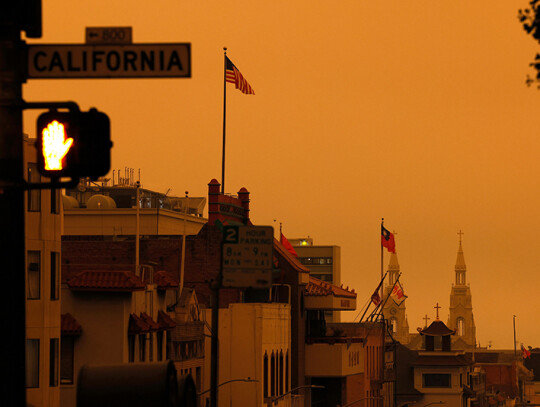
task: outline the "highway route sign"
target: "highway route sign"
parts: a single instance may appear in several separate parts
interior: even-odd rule
[[[42,79],[121,78],[160,78],[191,77],[191,43],[139,43],[122,45],[106,44],[31,44],[27,46],[28,52],[28,79]]]
[[[245,288],[249,287],[258,288],[270,288],[272,284],[273,247],[274,235],[273,226],[245,226],[225,226],[223,230],[222,259],[222,285],[226,287]]]

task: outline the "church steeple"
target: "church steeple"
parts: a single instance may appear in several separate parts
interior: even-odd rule
[[[406,344],[409,342],[409,327],[406,315],[405,301],[398,305],[393,300],[389,299],[384,306],[383,311],[383,315],[390,325],[393,338],[401,343]],[[387,269],[388,275],[384,290],[384,299],[388,296],[394,285],[400,273],[400,266],[398,260],[397,253],[390,253],[390,257]]]
[[[470,288],[466,282],[466,267],[462,245],[462,237],[463,233],[460,229],[458,233],[459,237],[459,244],[455,267],[455,282],[452,286],[450,297],[450,301],[448,327],[456,330],[456,334],[452,340],[454,349],[469,349],[474,348],[476,341],[476,330],[474,320],[472,305],[472,297]]]
[[[388,266],[388,281],[387,286],[393,287],[394,283],[395,283],[400,272],[400,266],[398,261],[397,254],[396,252],[390,254],[390,258]]]
[[[459,245],[456,262],[455,269],[455,285],[466,285],[466,266],[462,246],[462,237],[463,233],[461,230],[458,232],[459,238]]]

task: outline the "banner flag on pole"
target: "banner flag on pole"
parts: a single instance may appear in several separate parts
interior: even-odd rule
[[[407,297],[404,293],[403,289],[399,281],[397,281],[393,288],[391,295],[391,297],[396,304],[399,305],[404,301]]]

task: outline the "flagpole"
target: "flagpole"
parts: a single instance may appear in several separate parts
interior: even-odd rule
[[[226,72],[227,64],[226,62],[227,58],[226,54],[227,48],[223,46],[224,54],[224,68],[223,72],[224,76],[224,82],[223,113],[223,130],[222,153],[222,174],[221,193],[224,194],[225,192],[225,155],[226,133]]]
[[[383,282],[385,278],[388,273],[389,272],[386,272],[383,277],[382,277],[378,287],[377,287],[375,291],[376,292],[380,289],[378,288],[383,286]],[[361,323],[363,319],[363,318],[367,312],[372,301],[370,298],[370,302],[366,308],[359,321],[359,323]],[[380,296],[381,300],[382,300],[382,295],[381,298]]]
[[[382,309],[384,306],[387,302],[393,291],[394,287],[398,284],[401,273],[399,273],[396,279],[396,281],[392,287],[392,288],[389,292],[385,300],[381,307]]]
[[[382,240],[381,243],[381,256],[380,269],[381,281],[383,277],[383,271],[384,267],[383,262],[383,249]],[[380,292],[380,297],[382,300],[383,296],[383,288],[381,285]],[[384,224],[384,218],[381,218],[381,231]]]

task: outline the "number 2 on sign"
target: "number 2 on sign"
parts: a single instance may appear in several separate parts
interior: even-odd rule
[[[233,227],[230,227],[225,229],[225,242],[230,243],[237,243],[238,241],[238,229]]]

